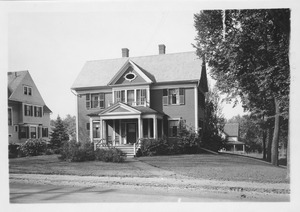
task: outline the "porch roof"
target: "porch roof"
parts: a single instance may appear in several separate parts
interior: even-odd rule
[[[106,109],[104,110],[100,110],[87,114],[87,116],[100,116],[104,114],[100,114],[106,111],[109,111],[110,109],[111,108],[116,107],[116,104],[121,104],[126,105],[126,106],[136,110],[140,113],[137,113],[141,115],[151,114],[155,114],[164,115],[164,114],[153,109],[148,107],[142,106],[133,106],[123,103],[117,103],[113,105],[112,105]],[[126,113],[124,113],[124,115],[129,115]]]

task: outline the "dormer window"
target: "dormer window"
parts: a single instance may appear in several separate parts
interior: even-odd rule
[[[127,73],[124,77],[126,80],[130,81],[130,82],[134,80],[137,76],[135,73],[131,72]]]
[[[31,97],[32,93],[32,88],[28,86],[23,86],[23,91],[24,95],[30,95]]]

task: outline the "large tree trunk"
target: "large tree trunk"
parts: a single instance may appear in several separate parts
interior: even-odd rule
[[[280,115],[279,102],[276,97],[275,99],[274,97],[275,109],[275,119],[274,126],[273,139],[272,144],[271,163],[274,165],[278,166],[278,152],[279,134],[279,129]]]
[[[266,160],[266,154],[267,156],[266,149],[266,137],[267,137],[266,133],[266,129],[263,129],[263,160]]]
[[[272,138],[272,133],[273,131],[272,126],[269,126],[268,131],[268,137],[267,152],[267,161],[270,162],[271,162],[271,154],[272,140],[273,136]]]

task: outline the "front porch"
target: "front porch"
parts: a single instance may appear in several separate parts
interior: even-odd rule
[[[135,107],[122,103],[116,103],[116,104],[99,113],[94,114],[90,114],[90,136],[91,140],[95,143],[95,148],[107,146],[122,147],[129,147],[131,146],[135,148],[138,147],[139,140],[143,138],[154,138],[152,139],[162,138],[164,134],[163,114],[161,114],[154,110],[148,107],[141,106]]]

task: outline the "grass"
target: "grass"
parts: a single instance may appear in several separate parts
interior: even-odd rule
[[[168,156],[144,157],[138,159],[142,161],[154,166],[181,174],[196,178],[209,179],[232,181],[247,181],[254,182],[277,183],[288,183],[287,176],[287,170],[284,168],[276,167],[256,159],[232,155],[218,155],[202,154],[200,155],[179,155],[170,157]]]
[[[38,174],[49,174],[68,175],[91,176],[108,176],[133,177],[137,176],[142,177],[146,177],[150,175],[142,170],[131,165],[131,163],[126,161],[122,163],[108,163],[99,161],[81,162],[71,162],[61,161],[58,159],[58,155],[43,155],[41,156],[29,157],[9,159],[9,172],[11,173]]]
[[[195,178],[221,180],[254,182],[275,183],[289,183],[286,178],[287,172],[286,168],[277,167],[267,164],[259,160],[233,155],[223,155],[200,154],[196,155],[185,155],[163,156],[143,157],[137,158],[141,161],[162,169],[167,170],[183,175]],[[129,177],[154,177],[146,170],[134,165],[134,161],[128,160],[122,163],[107,163],[98,161],[84,162],[67,162],[58,160],[57,155],[43,155],[43,156],[9,159],[9,173],[44,174],[79,175],[80,176],[106,176]]]

